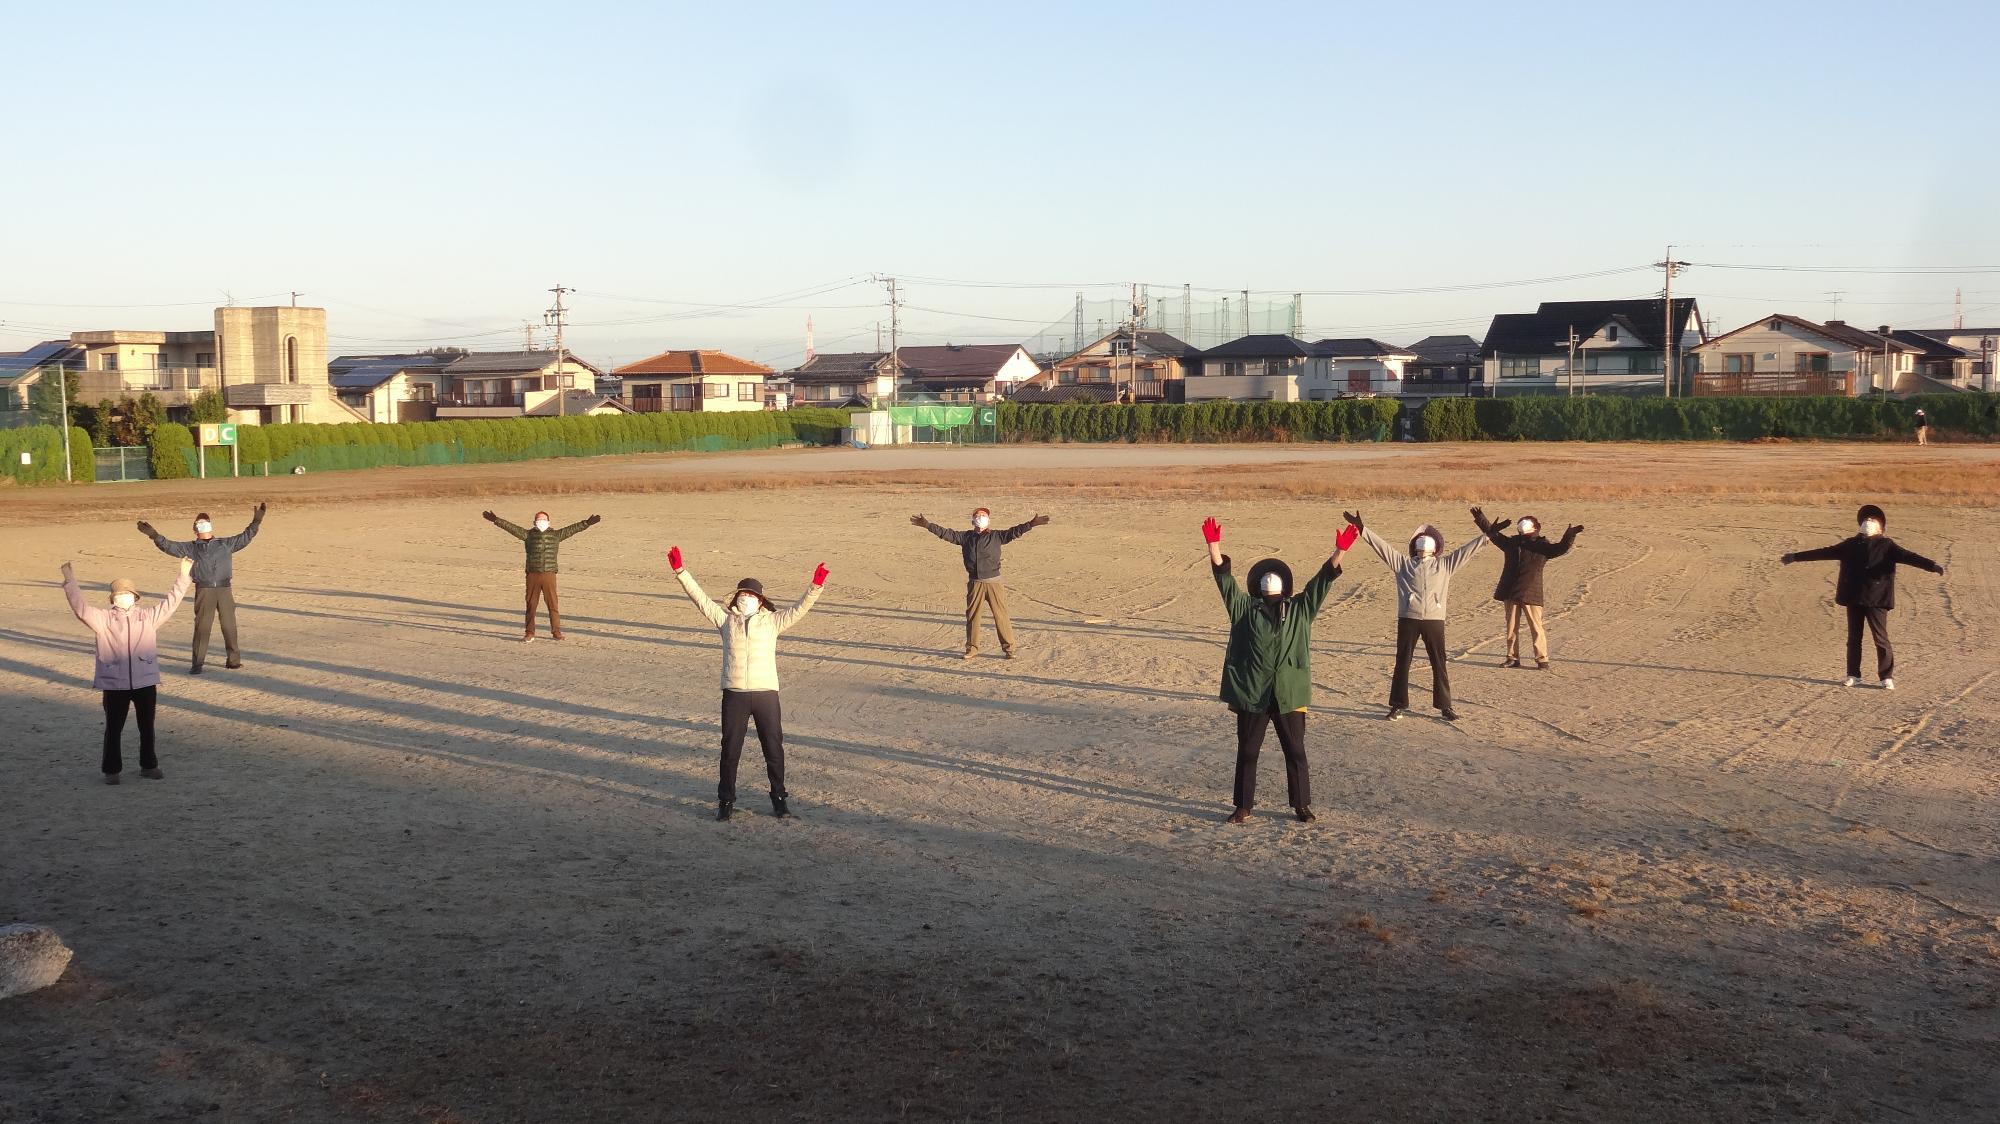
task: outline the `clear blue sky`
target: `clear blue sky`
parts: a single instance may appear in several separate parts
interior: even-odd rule
[[[906,287],[913,340],[1004,339],[1065,316],[1079,282],[1106,299],[1125,281],[1281,292],[1438,286],[1573,274],[1656,262],[1670,242],[1690,261],[1795,265],[1963,266],[2000,264],[2000,4],[1755,3],[1720,4],[1004,4],[50,4],[11,6],[4,19],[11,73],[0,139],[0,349],[82,327],[203,327],[209,304],[300,290],[328,309],[337,352],[516,344],[558,281],[577,288],[572,346],[609,364],[672,347],[719,347],[780,364],[797,358],[810,312],[822,351],[872,344],[882,290],[862,283],[761,310],[703,310],[876,274],[1050,284],[1049,288]],[[1954,286],[1965,288],[1968,321],[2000,322],[2000,272],[1959,277],[1696,270],[1680,282],[1724,328],[1776,309],[1826,319],[1836,290],[1843,319],[1917,326],[1948,323]],[[1488,316],[1550,299],[1653,295],[1656,271],[1505,289],[1305,300],[1312,329],[1406,342],[1433,331],[1481,334]]]

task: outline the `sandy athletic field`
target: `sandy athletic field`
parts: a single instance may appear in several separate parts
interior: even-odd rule
[[[0,919],[52,923],[79,952],[62,984],[0,1005],[0,1121],[1030,1120],[1991,1120],[2000,1109],[2000,563],[1991,447],[1503,448],[828,452],[331,474],[301,479],[0,492]],[[1589,529],[1547,573],[1555,671],[1501,670],[1495,551],[1478,555],[1455,585],[1450,637],[1461,722],[1383,720],[1394,628],[1394,587],[1372,555],[1353,553],[1316,630],[1311,746],[1318,825],[1289,820],[1275,741],[1266,746],[1258,817],[1226,827],[1234,727],[1215,695],[1225,627],[1196,526],[1214,513],[1240,566],[1274,552],[1305,574],[1329,552],[1343,505],[1396,539],[1422,518],[1469,538],[1465,500]],[[119,573],[157,596],[173,569],[130,525],[144,516],[178,537],[198,506],[233,533],[259,498],[273,505],[261,538],[236,561],[247,668],[185,675],[192,602],[165,629],[160,782],[99,783],[87,635],[62,605],[56,567],[73,558],[93,598]],[[664,567],[670,542],[712,592],[751,574],[788,602],[822,559],[833,569],[825,600],[781,645],[795,821],[772,821],[753,739],[736,822],[713,823],[718,644]],[[1897,691],[1844,690],[1831,563],[1780,568],[1776,556],[1843,536],[1864,498],[1889,507],[1892,535],[1950,570],[1900,576]],[[956,525],[979,502],[1004,526],[1045,510],[1055,520],[1006,552],[1021,658],[957,659],[963,581],[955,550],[906,524],[913,511]],[[562,548],[568,642],[520,645],[521,548],[477,513],[606,519]]]

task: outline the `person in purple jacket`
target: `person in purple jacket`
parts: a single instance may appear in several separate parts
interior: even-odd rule
[[[182,558],[176,582],[161,602],[141,609],[134,584],[123,577],[112,582],[109,609],[86,604],[70,562],[62,565],[63,589],[73,614],[95,634],[95,671],[92,686],[101,691],[106,724],[103,742],[102,770],[106,784],[120,784],[122,733],[128,711],[136,711],[140,740],[141,776],[151,779],[163,779],[155,748],[154,719],[159,678],[157,643],[158,628],[175,612],[190,588],[194,559]]]

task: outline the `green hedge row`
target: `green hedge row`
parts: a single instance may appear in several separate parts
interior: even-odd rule
[[[62,431],[54,424],[0,430],[0,476],[23,485],[61,483],[64,479]],[[95,478],[93,452],[88,432],[78,427],[71,427],[68,434],[73,477],[76,482],[93,482]],[[30,454],[30,464],[21,464],[22,453]]]
[[[1915,409],[1924,408],[1935,432],[1987,437],[2000,433],[2000,394],[1967,393],[1917,396],[1902,399],[1825,396],[1775,397],[1643,398],[1602,396],[1477,399],[1432,399],[1420,413],[1420,438],[1426,441],[1520,440],[1745,440],[1761,438],[1872,438],[1911,433]]]
[[[1389,439],[1401,403],[1385,398],[1300,402],[1243,402],[1215,401],[1192,404],[1087,404],[1065,405],[1001,403],[998,420],[1001,439],[1028,442],[1248,442],[1279,441],[1380,441]]]
[[[246,425],[238,427],[238,452],[244,473],[284,473],[301,466],[312,471],[404,465],[504,462],[543,458],[668,451],[765,448],[788,443],[832,445],[849,419],[844,410],[809,410],[583,416],[566,418],[513,418],[400,423],[300,424]],[[151,444],[156,478],[185,478],[198,472],[192,435],[184,425],[160,425]],[[209,475],[229,474],[229,452],[210,449]]]

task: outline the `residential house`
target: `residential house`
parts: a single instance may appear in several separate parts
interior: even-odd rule
[[[1329,373],[1334,397],[1357,397],[1397,395],[1402,392],[1407,365],[1420,358],[1415,352],[1370,338],[1331,338],[1317,341],[1312,346],[1315,355],[1329,360]]]
[[[445,370],[458,356],[427,354],[340,356],[328,362],[329,382],[341,401],[371,422],[411,422],[436,420],[438,400],[448,396],[450,383]]]
[[[1785,314],[1772,314],[1693,347],[1699,367],[1691,389],[1696,395],[1780,394],[1838,394],[1850,396],[1900,391],[1907,380],[1917,378],[1916,361],[1927,347],[1854,327],[1838,320],[1821,323]]]
[[[637,413],[632,407],[619,398],[592,390],[571,389],[562,392],[560,402],[557,394],[552,392],[530,397],[533,404],[526,407],[523,416],[531,417],[584,416],[598,416]]]
[[[1041,367],[1024,347],[1018,344],[903,346],[895,354],[899,369],[899,395],[945,402],[992,402],[1042,373]]]
[[[1666,303],[1662,299],[1543,302],[1534,313],[1495,315],[1481,348],[1482,379],[1489,394],[1588,392],[1648,393],[1664,389],[1665,345],[1668,338]],[[1673,339],[1683,379],[1692,366],[1684,357],[1704,339],[1695,299],[1677,297],[1673,303]],[[1572,333],[1577,357],[1575,371],[1569,369]]]
[[[793,405],[816,407],[867,407],[878,401],[893,398],[896,388],[888,351],[816,354],[786,374],[790,384],[790,400]]]
[[[531,350],[527,351],[475,352],[457,357],[442,369],[443,381],[435,397],[435,417],[440,420],[518,417],[545,401],[552,400],[559,389],[596,386],[601,370],[565,351],[559,363],[556,351]]]
[[[29,424],[32,388],[45,376],[60,370],[79,370],[81,352],[63,339],[41,343],[19,352],[0,353],[0,428]]]
[[[1051,365],[1046,371],[1018,385],[1012,397],[1018,401],[1126,401],[1147,402],[1180,401],[1181,381],[1200,372],[1201,351],[1164,331],[1124,326]]]
[[[1954,364],[1955,377],[1967,387],[1991,391],[2000,390],[2000,373],[1995,367],[2000,364],[2000,327],[1958,328],[1916,329],[1909,333],[1945,344],[1962,352],[1966,358],[1963,367]],[[1933,377],[1943,377],[1933,369]]]
[[[1257,400],[1296,401],[1329,399],[1336,396],[1331,375],[1332,359],[1308,344],[1286,334],[1247,335],[1202,352],[1201,375],[1184,380],[1185,401],[1192,402],[1207,400]]]
[[[1876,331],[1917,349],[1913,359],[1913,378],[1934,383],[1939,390],[1956,390],[1972,388],[1971,375],[1974,359],[1969,351],[1918,332],[1883,325]],[[1916,386],[1910,386],[1908,392],[1925,392]],[[1898,391],[1906,389],[1899,385]]]
[[[278,305],[274,307],[225,307],[214,309],[212,329],[203,331],[99,330],[72,333],[69,343],[78,353],[79,401],[90,403],[152,393],[168,410],[169,417],[184,421],[194,398],[205,391],[221,391],[232,421],[249,424],[280,422],[348,422],[362,419],[336,397],[328,380],[325,309]]]
[[[1418,357],[1406,365],[1402,393],[1406,397],[1472,396],[1484,391],[1480,342],[1469,335],[1433,335],[1418,341],[1407,348]]]
[[[731,412],[765,409],[765,380],[776,372],[769,367],[715,350],[671,350],[615,369],[609,374],[621,382],[620,398],[636,412]]]

